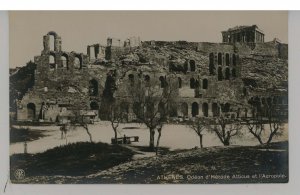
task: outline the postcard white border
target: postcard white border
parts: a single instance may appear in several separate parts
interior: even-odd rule
[[[300,95],[300,63],[299,59],[300,53],[300,11],[290,11],[289,14],[289,147],[289,184],[228,184],[218,185],[214,184],[206,185],[201,184],[185,185],[182,184],[178,185],[107,185],[101,184],[85,185],[15,185],[8,183],[5,194],[21,194],[25,195],[42,194],[74,194],[78,195],[85,194],[128,194],[132,195],[136,194],[140,195],[147,194],[170,194],[174,195],[189,194],[220,194],[224,195],[231,194],[254,194],[258,195],[277,194],[299,194],[300,168],[300,159],[299,155],[300,145],[300,130],[296,127],[299,120],[299,115],[300,105],[299,101]],[[8,177],[8,166],[9,162],[8,143],[9,134],[8,127],[8,107],[9,103],[8,98],[8,63],[8,12],[4,11],[0,11],[0,61],[1,67],[0,76],[1,80],[0,85],[0,128],[1,133],[0,140],[0,150],[1,154],[0,167],[0,193],[3,194],[4,187]]]

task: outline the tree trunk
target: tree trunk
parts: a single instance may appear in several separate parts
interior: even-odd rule
[[[114,135],[115,139],[115,144],[118,144],[117,135],[117,130],[115,128],[114,131],[115,137]]]
[[[161,134],[161,130],[158,131],[159,134],[158,135],[156,149],[156,155],[158,155],[159,141],[160,143]]]
[[[149,149],[152,151],[154,151],[154,140],[155,130],[154,129],[150,129],[150,136]]]
[[[230,144],[230,137],[228,137],[224,139],[223,145],[225,146],[229,146]]]
[[[225,140],[223,143],[224,146],[229,146],[230,144],[228,140]]]
[[[257,139],[262,146],[264,144],[260,136],[256,136]]]
[[[266,143],[267,145],[270,144],[273,138],[273,137],[275,134],[276,133],[272,132],[269,137],[267,142]]]
[[[92,140],[92,136],[90,132],[89,133],[89,129],[87,125],[85,126],[84,127],[84,128],[86,131],[89,137],[90,141],[90,142],[94,142]]]
[[[201,134],[199,135],[200,141],[200,148],[203,148],[203,141],[202,143],[203,135]]]
[[[250,130],[248,131],[258,140],[261,145],[263,145],[264,144],[260,136],[255,133],[254,131]]]

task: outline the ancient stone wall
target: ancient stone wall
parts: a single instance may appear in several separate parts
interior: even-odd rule
[[[98,118],[103,110],[101,106],[108,76],[113,74],[117,85],[114,97],[123,104],[128,113],[128,122],[135,119],[132,109],[133,104],[130,100],[128,88],[134,82],[141,79],[150,80],[159,88],[163,88],[164,82],[176,83],[178,96],[175,105],[176,117],[185,117],[204,116],[208,117],[215,116],[222,112],[231,113],[235,116],[248,116],[242,106],[255,93],[251,93],[250,87],[267,88],[279,87],[281,82],[287,80],[287,46],[283,44],[279,45],[274,43],[239,44],[217,43],[200,43],[181,41],[172,42],[160,41],[143,42],[139,47],[120,47],[117,42],[111,40],[106,47],[95,44],[87,47],[87,54],[62,51],[61,38],[54,32],[50,32],[43,37],[44,49],[40,55],[35,57],[35,62],[37,66],[35,73],[35,84],[33,89],[29,90],[18,103],[17,120],[31,120],[56,121],[58,116],[72,109],[98,111]],[[249,86],[245,80],[254,80],[258,86]],[[97,64],[97,59],[104,58],[108,61],[104,64]],[[50,36],[54,36],[54,48],[50,48]]]

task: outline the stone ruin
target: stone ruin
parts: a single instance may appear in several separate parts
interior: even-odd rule
[[[43,37],[44,48],[39,56],[35,56],[34,61],[36,68],[34,75],[34,86],[27,91],[23,97],[17,100],[17,121],[34,121],[57,122],[59,116],[71,119],[72,115],[72,106],[76,105],[82,111],[93,111],[100,120],[106,120],[107,115],[103,108],[103,94],[108,82],[113,74],[115,81],[120,81],[114,95],[120,106],[127,114],[126,122],[134,121],[133,104],[126,89],[133,82],[138,79],[145,79],[153,81],[158,87],[165,88],[164,82],[171,82],[176,83],[178,97],[169,116],[171,118],[214,117],[226,112],[233,118],[251,117],[252,111],[243,106],[250,100],[254,99],[264,104],[271,101],[279,105],[281,114],[287,116],[288,112],[287,91],[288,45],[277,41],[265,42],[263,32],[257,28],[257,25],[232,28],[222,32],[223,38],[223,43],[194,42],[178,41],[171,42],[163,41],[140,41],[140,37],[130,37],[122,44],[120,39],[108,38],[106,47],[98,43],[87,46],[87,54],[74,52],[62,51],[62,38],[55,32],[51,31]],[[128,70],[121,75],[123,69]]]

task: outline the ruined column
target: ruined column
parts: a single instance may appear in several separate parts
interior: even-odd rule
[[[61,46],[62,40],[61,42],[61,37],[57,36],[55,37],[54,38],[54,48],[55,52],[60,52],[61,50]]]
[[[89,59],[91,60],[95,60],[95,47],[93,46],[89,46]]]
[[[212,107],[212,103],[208,103],[208,117],[212,117],[213,116]]]
[[[50,48],[49,43],[50,39],[48,35],[44,35],[46,36],[43,36],[43,41],[44,51],[46,52],[50,51]]]
[[[192,117],[192,104],[190,103],[188,103],[188,117]]]
[[[199,105],[198,109],[199,109],[198,113],[199,112],[198,116],[200,117],[204,117],[203,110],[202,111],[202,106],[203,102],[200,102]]]

